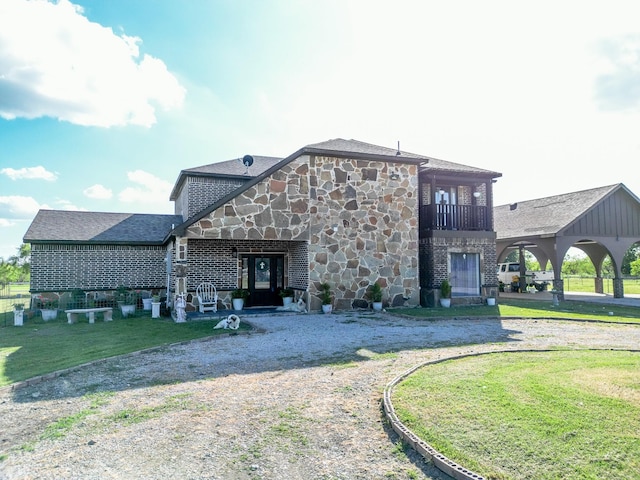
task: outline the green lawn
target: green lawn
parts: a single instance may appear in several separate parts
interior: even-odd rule
[[[423,367],[399,384],[393,392],[393,404],[401,421],[438,451],[460,464],[490,479],[640,479],[640,353],[609,351],[553,351],[500,353],[455,359]]]
[[[90,324],[85,320],[69,326],[64,315],[60,315],[57,320],[44,322],[37,317],[25,321],[24,327],[8,326],[0,328],[0,386],[6,385],[40,375],[85,363],[94,360],[132,352],[156,346],[220,334],[228,334],[230,330],[212,329],[219,320],[206,320],[183,323],[176,323],[169,319],[152,319],[148,316],[120,319],[104,323],[99,315],[94,324]],[[250,329],[246,323],[242,323],[239,331]]]
[[[560,306],[554,307],[551,300],[531,300],[531,296],[526,299],[503,298],[499,300],[499,304],[495,306],[480,305],[462,306],[453,306],[449,308],[400,308],[390,310],[395,313],[422,318],[502,317],[515,318],[567,318],[585,320],[595,320],[609,322],[640,323],[640,307],[622,306],[579,301],[568,301],[560,302]],[[610,311],[614,315],[609,315]]]

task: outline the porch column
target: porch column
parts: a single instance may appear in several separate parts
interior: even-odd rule
[[[595,293],[599,293],[600,294],[604,293],[603,278],[600,276],[596,276],[594,279],[594,289]]]
[[[624,298],[624,292],[623,279],[619,277],[617,277],[613,279],[613,288],[614,298]]]

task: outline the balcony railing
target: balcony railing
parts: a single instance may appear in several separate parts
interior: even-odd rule
[[[421,233],[433,230],[456,230],[479,231],[491,231],[490,223],[489,210],[486,206],[464,205],[433,204],[429,205],[424,205],[420,207],[420,229]]]

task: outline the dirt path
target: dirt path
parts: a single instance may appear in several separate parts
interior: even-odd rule
[[[28,387],[0,392],[0,479],[282,479],[439,479],[448,478],[410,451],[405,453],[383,418],[380,404],[383,387],[396,376],[419,362],[469,352],[558,347],[639,349],[640,327],[579,322],[515,320],[465,320],[425,321],[353,314],[324,316],[320,315],[257,318],[251,321],[266,332],[232,336],[190,343],[101,362]]]

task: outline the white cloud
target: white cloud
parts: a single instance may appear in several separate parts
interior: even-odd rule
[[[0,218],[9,219],[29,219],[33,217],[42,206],[32,197],[20,196],[0,196]]]
[[[56,208],[60,210],[73,211],[87,211],[87,209],[85,208],[79,207],[74,204],[68,200],[60,199],[59,199],[55,202],[58,207]]]
[[[137,186],[127,187],[119,193],[118,197],[121,202],[132,204],[142,205],[157,212],[166,213],[170,210],[171,206],[169,199],[170,194],[173,187],[171,183],[161,179],[150,173],[140,170],[136,170],[127,173],[128,180],[132,182]]]
[[[112,198],[113,194],[112,190],[105,187],[99,184],[96,184],[92,186],[87,188],[82,192],[88,198],[104,200]]]
[[[55,173],[48,171],[44,166],[38,166],[34,167],[26,167],[18,169],[10,168],[4,168],[0,170],[0,174],[3,174],[7,176],[12,180],[27,179],[40,179],[50,181],[54,181],[58,178]]]
[[[1,218],[0,219],[0,228],[6,227],[10,227],[14,225],[16,224],[12,222],[7,219]]]
[[[186,92],[162,61],[146,54],[140,59],[140,38],[115,34],[112,29],[90,21],[82,15],[82,9],[65,0],[54,3],[48,1],[2,0],[0,4],[0,110],[0,117],[11,119],[21,117],[29,119],[48,116],[80,125],[106,127],[131,124],[149,127],[156,122],[155,105],[168,109],[181,106]]]

